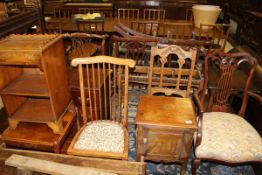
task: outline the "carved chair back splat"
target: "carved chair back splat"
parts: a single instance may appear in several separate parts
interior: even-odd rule
[[[193,48],[188,51],[183,50],[180,46],[172,45],[163,48],[159,48],[156,46],[151,49],[150,67],[149,74],[148,95],[152,95],[158,93],[163,93],[166,95],[177,95],[183,97],[189,97],[194,70],[197,53],[196,49]]]
[[[211,52],[207,55],[205,59],[204,76],[204,85],[201,97],[202,105],[205,101],[207,102],[206,107],[203,111],[213,111],[228,112],[232,111],[230,104],[230,96],[238,92],[235,91],[239,90],[243,92],[242,99],[242,103],[237,115],[244,116],[245,110],[247,103],[247,92],[251,82],[251,78],[255,69],[257,63],[256,59],[248,54],[244,53],[235,53],[227,54],[220,50],[216,50]],[[249,71],[246,77],[238,77],[237,74],[241,72],[243,73],[243,66]],[[244,82],[245,80],[243,90],[238,89],[242,87],[236,87],[235,83],[239,83],[243,80]],[[241,78],[242,80],[238,80]]]

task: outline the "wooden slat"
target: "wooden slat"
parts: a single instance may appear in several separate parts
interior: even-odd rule
[[[37,151],[33,151],[18,149],[9,148],[5,148],[3,144],[0,147],[0,155],[2,159],[0,161],[2,161],[6,159],[12,155],[12,154],[16,154],[38,158],[45,160],[54,161],[59,163],[63,163],[66,162],[71,165],[86,167],[103,169],[113,171],[111,172],[116,173],[122,175],[145,175],[145,168],[146,164],[143,162],[136,162],[120,160],[105,159],[97,158],[83,157],[60,154],[50,153]]]
[[[11,166],[33,171],[57,175],[69,175],[73,174],[82,175],[116,175],[115,173],[105,172],[105,170],[83,167],[68,165],[60,163],[38,159],[30,157],[13,154],[13,155],[8,158],[5,162],[5,164]]]

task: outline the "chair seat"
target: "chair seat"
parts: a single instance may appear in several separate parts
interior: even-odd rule
[[[124,151],[124,130],[122,126],[117,122],[107,121],[93,121],[95,122],[91,122],[87,123],[85,127],[79,136],[74,146],[74,149],[85,150],[90,150],[106,152],[123,153]]]
[[[250,161],[262,161],[262,139],[255,129],[244,119],[238,115],[222,112],[212,112],[203,114],[202,134],[202,139],[201,144],[197,147],[195,152],[196,158],[207,159],[215,159],[227,162],[234,163],[238,163]]]

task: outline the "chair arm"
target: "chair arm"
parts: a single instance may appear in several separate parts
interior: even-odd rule
[[[202,138],[202,126],[203,118],[203,114],[202,112],[198,118],[197,123],[198,127],[195,140],[194,146],[195,148],[199,146],[201,144]]]
[[[259,94],[254,92],[250,92],[249,90],[248,95],[248,96],[252,97],[257,100],[261,105],[262,103],[262,96]]]
[[[198,108],[198,114],[205,112],[204,111],[204,107],[202,103],[201,102],[200,98],[199,98],[201,93],[202,93],[203,90],[201,89],[198,90],[193,92],[193,100]]]
[[[203,91],[204,90],[200,89],[196,91],[194,91],[193,96],[193,100],[195,103],[198,109],[198,115],[197,113],[198,118],[197,123],[198,128],[197,130],[194,146],[196,147],[200,145],[202,140],[202,126],[203,116],[204,108],[199,97],[200,97],[200,95]]]

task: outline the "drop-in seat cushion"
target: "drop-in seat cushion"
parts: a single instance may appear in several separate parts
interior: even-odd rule
[[[122,126],[119,123],[110,121],[96,121],[88,123],[87,122],[86,126],[81,133],[78,138],[74,146],[74,149],[85,150],[90,150],[106,152],[123,153],[124,151],[124,130]]]
[[[237,163],[249,161],[262,161],[262,139],[256,130],[243,118],[237,115],[228,113],[220,112],[212,112],[208,113],[203,113],[202,140],[200,145],[196,148],[195,152],[197,158],[218,159],[226,162]]]

